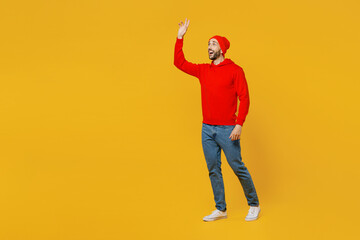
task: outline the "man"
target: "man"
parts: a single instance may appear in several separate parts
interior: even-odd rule
[[[174,59],[174,65],[178,68],[186,73],[198,78],[201,85],[202,111],[203,115],[202,130],[202,144],[205,158],[213,191],[216,209],[209,215],[203,218],[204,221],[212,221],[227,218],[227,213],[224,190],[224,186],[221,169],[221,149],[223,150],[229,164],[241,183],[250,208],[245,220],[250,221],[255,220],[259,217],[260,208],[257,194],[251,177],[247,169],[242,161],[240,143],[240,138],[242,127],[249,109],[249,99],[248,88],[244,73],[241,67],[237,65],[231,60],[225,57],[225,53],[230,46],[230,42],[224,37],[219,36],[215,36],[209,39],[208,46],[208,53],[212,64],[195,64],[187,61],[182,50],[183,44],[183,38],[188,28],[190,20],[185,19],[185,23],[180,22],[175,46]],[[238,112],[238,116],[236,116],[237,102],[237,96],[240,100]]]

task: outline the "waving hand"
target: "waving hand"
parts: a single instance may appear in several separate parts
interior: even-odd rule
[[[188,21],[186,17],[185,22],[184,24],[182,21],[177,25],[179,25],[178,36],[179,39],[182,39],[186,32],[188,27],[189,27],[190,20],[189,19]]]

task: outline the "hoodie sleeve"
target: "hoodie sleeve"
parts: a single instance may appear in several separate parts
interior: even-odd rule
[[[244,72],[242,68],[240,67],[237,71],[235,76],[235,84],[237,96],[238,96],[240,101],[236,123],[242,126],[245,120],[249,110],[249,104],[250,106],[248,87]]]
[[[200,68],[199,64],[195,64],[187,61],[184,56],[183,49],[182,51],[183,45],[183,39],[184,38],[180,39],[177,38],[175,46],[174,57],[174,65],[181,70],[186,73],[196,77],[199,78],[200,74]]]

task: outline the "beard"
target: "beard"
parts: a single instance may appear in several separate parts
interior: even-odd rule
[[[220,55],[221,54],[219,49],[216,53],[215,51],[211,57],[209,54],[209,59],[212,60],[213,60],[217,59]]]

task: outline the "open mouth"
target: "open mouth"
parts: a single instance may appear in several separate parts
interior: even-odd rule
[[[210,56],[211,55],[214,53],[211,49],[209,52]]]

